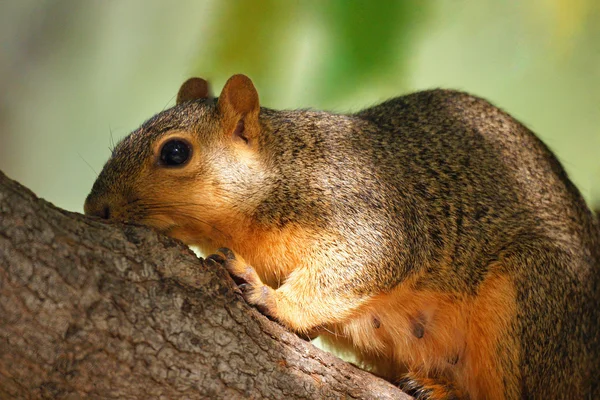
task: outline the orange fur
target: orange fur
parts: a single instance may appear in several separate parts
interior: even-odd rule
[[[507,336],[507,328],[514,317],[514,287],[506,276],[491,276],[482,285],[477,295],[473,297],[458,297],[449,293],[416,290],[414,286],[416,279],[404,283],[389,293],[380,295],[361,308],[355,317],[345,323],[334,325],[324,332],[322,338],[327,344],[347,350],[354,350],[368,369],[394,382],[409,370],[425,376],[445,376],[456,382],[457,388],[468,392],[472,397],[489,399],[504,398],[506,394],[503,386],[504,370],[498,354],[499,349],[509,351],[513,346],[504,347],[510,340]],[[413,331],[415,319],[424,319],[424,332],[422,338],[417,338]],[[516,378],[506,377],[511,390],[516,390]],[[509,354],[510,362],[516,363],[518,354]],[[374,325],[374,317],[379,323]]]
[[[511,333],[510,327],[516,316],[516,292],[512,281],[505,275],[490,276],[481,286],[475,299],[470,305],[470,318],[467,330],[465,353],[465,367],[459,378],[474,398],[498,399],[518,397],[520,377],[518,375],[519,341],[515,335]],[[503,362],[498,359],[501,354]]]
[[[299,226],[292,225],[280,230],[247,229],[247,234],[237,235],[231,235],[238,240],[233,240],[225,246],[234,249],[247,260],[249,264],[255,267],[263,282],[274,288],[278,288],[292,271],[300,266],[305,264],[310,255],[315,252],[315,233]]]

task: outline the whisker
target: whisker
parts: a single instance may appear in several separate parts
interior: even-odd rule
[[[115,145],[113,134],[113,131],[111,127],[109,126],[110,137],[109,146],[109,150],[112,152],[110,153],[114,153]]]
[[[97,177],[98,177],[98,173],[96,171],[91,165],[91,164],[87,162],[79,152],[77,153],[82,160],[83,160],[94,173],[96,176]]]
[[[175,97],[175,96],[174,94],[164,106],[162,110],[163,111],[165,111],[169,106]]]

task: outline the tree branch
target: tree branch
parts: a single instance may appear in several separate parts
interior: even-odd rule
[[[144,227],[113,225],[61,210],[41,199],[0,172],[0,398],[33,398],[66,399],[91,398],[146,399],[220,398],[311,399],[345,398],[410,399],[394,386],[316,348],[263,316],[244,302],[221,265],[199,259],[183,245]]]

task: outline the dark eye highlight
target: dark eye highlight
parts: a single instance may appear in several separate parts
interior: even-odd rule
[[[183,165],[189,161],[191,154],[191,147],[188,142],[180,139],[172,139],[164,143],[161,149],[160,154],[160,160],[163,165],[170,166],[179,166]]]

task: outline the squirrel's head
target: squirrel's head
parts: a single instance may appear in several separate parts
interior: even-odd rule
[[[199,78],[191,78],[182,85],[177,96],[176,106],[156,115],[119,143],[98,177],[84,205],[85,214],[107,219],[139,223],[150,226],[190,244],[194,244],[206,249],[223,242],[230,226],[242,223],[245,215],[262,191],[265,167],[257,151],[259,134],[264,127],[259,121],[260,108],[257,92],[251,80],[243,75],[234,75],[227,81],[218,100],[211,97],[207,81]]]

